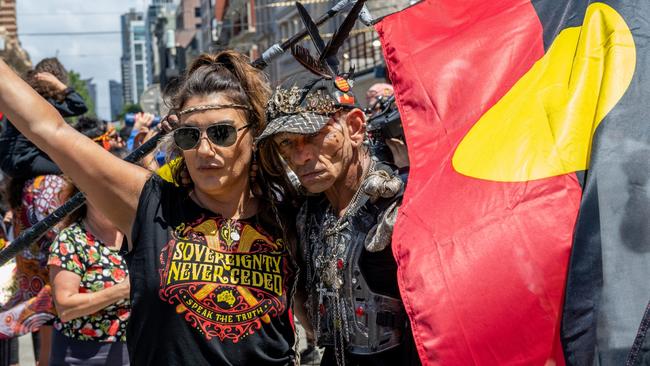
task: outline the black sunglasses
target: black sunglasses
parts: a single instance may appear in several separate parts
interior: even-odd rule
[[[236,141],[238,132],[246,128],[250,127],[250,124],[237,128],[229,124],[219,123],[210,126],[205,129],[209,141],[218,146],[225,147],[233,145]],[[202,131],[199,127],[187,126],[174,129],[173,138],[175,143],[181,150],[190,150],[196,147],[201,139]]]

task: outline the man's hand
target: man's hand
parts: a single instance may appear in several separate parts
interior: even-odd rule
[[[35,78],[40,81],[51,85],[59,91],[61,92],[68,88],[67,87],[67,86],[57,78],[57,77],[50,73],[46,72],[40,72],[35,75]]]
[[[406,145],[402,140],[395,138],[391,138],[385,140],[385,141],[391,152],[393,156],[395,165],[399,168],[410,166],[409,159]]]

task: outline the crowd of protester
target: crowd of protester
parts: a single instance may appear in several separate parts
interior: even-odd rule
[[[39,364],[69,364],[64,358],[78,356],[78,346],[89,342],[76,343],[72,340],[94,341],[98,343],[124,342],[125,322],[128,315],[128,286],[126,265],[118,252],[122,244],[122,237],[98,211],[89,205],[58,225],[3,267],[3,271],[12,276],[4,277],[1,333],[6,346],[4,363],[18,364],[18,349],[17,336],[32,332],[34,355]],[[73,195],[76,189],[49,156],[24,137],[4,115],[0,143],[0,165],[2,169],[2,210],[3,224],[0,230],[0,244],[4,248],[19,234],[50,214]],[[67,71],[56,58],[49,58],[42,61],[24,75],[24,80],[42,97],[46,100],[81,133],[105,149],[123,157],[126,146],[112,124],[86,115],[87,107],[82,97],[68,85]],[[121,298],[107,303],[104,294],[120,290]],[[104,331],[105,320],[117,320],[121,323],[117,330],[112,322]],[[94,352],[105,360],[111,360],[113,353]],[[79,301],[79,295],[87,294],[93,300],[81,300],[82,306],[75,305]],[[111,241],[104,240],[111,229],[117,234]],[[124,354],[119,356],[127,363],[126,349],[124,345]],[[115,274],[102,277],[106,270]],[[99,360],[101,364],[118,364],[111,361],[104,363]],[[98,333],[110,330],[111,335]],[[122,328],[119,336],[114,333]],[[81,355],[88,355],[87,348]],[[111,304],[122,300],[120,305]]]
[[[17,315],[0,327],[0,354],[9,355],[5,363],[18,364],[17,336],[32,333],[35,357],[40,365],[278,364],[321,363],[317,346],[326,347],[321,364],[392,364],[398,360],[419,363],[396,287],[396,266],[389,247],[393,217],[404,187],[393,163],[408,167],[403,140],[385,139],[396,159],[383,163],[372,157],[365,133],[366,116],[357,104],[338,104],[333,82],[304,78],[272,93],[264,74],[249,64],[248,58],[232,50],[213,54],[200,56],[175,83],[166,96],[171,110],[161,125],[152,114],[138,113],[132,126],[103,121],[89,115],[82,97],[67,85],[67,72],[57,59],[45,59],[21,78],[0,62],[0,74],[9,87],[0,87],[0,108],[12,118],[3,117],[0,145],[2,191],[0,249],[58,208],[77,191],[85,192],[87,203],[10,261],[3,269],[14,274],[2,285],[1,315]],[[320,325],[339,311],[354,313],[356,307],[346,301],[336,285],[322,279],[324,272],[309,278],[309,271],[341,270],[348,258],[341,253],[324,253],[335,265],[325,268],[312,257],[314,234],[295,227],[298,210],[326,220],[319,228],[347,219],[356,228],[357,210],[372,209],[362,225],[361,250],[360,267],[372,292],[392,303],[395,318],[365,342],[379,342],[380,336],[391,336],[390,344],[371,356],[351,352],[349,347],[327,337],[344,337],[340,328],[329,335]],[[162,124],[168,132],[157,150],[135,165],[121,159],[161,130]],[[273,99],[295,86],[310,89],[301,99],[321,103],[276,105],[283,113],[273,113]],[[197,242],[221,256],[229,275],[196,268],[208,265]],[[369,90],[369,106],[393,93],[387,83]],[[298,353],[294,314],[305,328],[308,347]],[[249,264],[236,270],[252,274],[235,279],[234,268],[248,257],[268,263],[256,269]],[[328,301],[317,301],[314,287],[332,286]],[[372,180],[384,192],[376,197],[361,190]],[[305,194],[327,199],[307,210]],[[207,303],[218,309],[239,309],[235,316],[229,311],[215,314],[204,309]],[[284,107],[311,115],[303,121]],[[311,126],[304,130],[291,129],[304,121]],[[186,257],[194,255],[194,265],[190,271]],[[348,329],[343,342],[353,344]],[[248,288],[258,277],[265,280]],[[368,109],[369,115],[382,112]]]

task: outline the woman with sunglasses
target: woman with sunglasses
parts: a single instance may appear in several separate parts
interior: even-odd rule
[[[295,339],[290,310],[296,275],[292,241],[282,228],[290,226],[280,220],[283,216],[273,200],[277,199],[277,190],[258,174],[253,185],[251,172],[256,172],[253,149],[254,138],[264,129],[264,107],[270,93],[263,74],[249,64],[246,57],[230,50],[213,55],[202,55],[193,63],[177,85],[170,99],[172,111],[180,126],[170,135],[171,149],[179,159],[173,165],[174,183],[168,183],[141,167],[123,162],[67,126],[57,113],[0,61],[0,107],[23,133],[47,153],[86,195],[89,201],[123,232],[129,234],[130,252],[127,257],[130,275],[132,311],[126,338],[132,363],[138,365],[286,365],[295,363]]]

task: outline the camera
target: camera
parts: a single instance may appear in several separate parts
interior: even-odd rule
[[[124,118],[125,124],[127,126],[133,126],[135,122],[136,113],[127,113]],[[157,116],[155,116],[150,127],[154,127],[160,123],[161,119],[161,117]]]
[[[369,116],[367,123],[367,130],[370,142],[370,149],[373,155],[380,161],[394,162],[392,154],[385,141],[388,139],[393,138],[404,140],[404,134],[400,114],[396,105],[394,96],[388,97],[379,97],[374,105],[371,106],[365,111]]]

